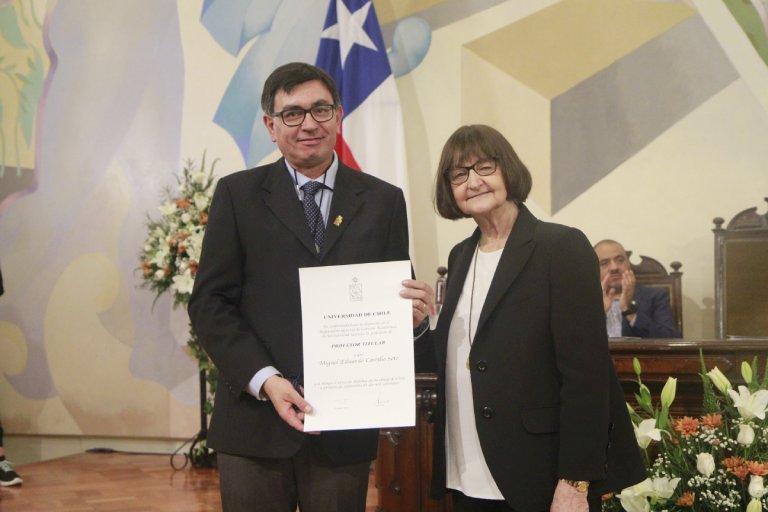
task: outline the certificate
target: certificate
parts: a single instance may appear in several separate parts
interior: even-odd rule
[[[411,267],[408,261],[303,268],[299,269],[302,316],[304,370],[304,394],[314,411],[305,417],[304,429],[310,431],[411,426],[415,425],[415,380],[413,354],[412,301],[399,296],[402,281],[411,277]]]

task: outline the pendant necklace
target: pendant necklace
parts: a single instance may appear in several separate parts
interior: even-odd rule
[[[468,339],[470,350],[470,353],[473,342],[472,333],[472,320],[473,304],[475,284],[476,276],[477,262],[479,250],[479,240],[478,242],[474,257],[472,280],[471,292],[470,297],[470,306],[468,328]],[[466,367],[469,371],[470,367],[470,357],[469,352],[466,361]]]

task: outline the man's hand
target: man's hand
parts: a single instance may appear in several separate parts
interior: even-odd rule
[[[307,401],[299,394],[293,386],[290,381],[278,375],[273,375],[266,380],[263,385],[262,390],[272,403],[279,416],[292,427],[299,431],[304,432],[304,427],[303,422],[305,414],[309,413],[313,410]]]
[[[612,303],[618,296],[618,295],[615,289],[609,286],[610,278],[611,276],[609,272],[602,280],[601,283],[603,295],[603,299],[605,314],[611,309]]]
[[[436,314],[433,289],[425,282],[409,279],[402,282],[403,288],[400,293],[400,297],[412,299],[412,309],[413,327],[415,328],[419,326],[427,316]]]
[[[634,298],[636,279],[632,270],[627,270],[622,275],[622,290],[619,302],[620,310],[623,311],[627,310],[630,306],[630,304]]]
[[[553,501],[550,508],[550,512],[588,512],[589,509],[586,492],[580,492],[575,488],[562,480],[559,480],[554,494]]]

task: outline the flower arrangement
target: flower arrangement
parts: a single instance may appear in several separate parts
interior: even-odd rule
[[[648,479],[613,496],[605,496],[603,511],[653,512],[718,512],[735,511],[758,512],[768,509],[768,496],[764,480],[768,472],[768,365],[767,359],[762,380],[758,379],[758,361],[742,362],[741,371],[745,384],[735,389],[725,375],[716,367],[708,371],[701,355],[704,415],[697,417],[672,418],[669,409],[675,397],[677,380],[670,377],[663,387],[658,406],[654,406],[649,389],[642,383],[640,362],[635,358],[634,364],[639,390],[636,396],[639,412],[628,406],[635,428],[636,438],[645,455],[648,466]]]
[[[206,169],[206,157],[203,153],[200,167],[191,158],[186,161],[181,175],[178,179],[178,188],[176,192],[166,190],[164,202],[157,208],[161,215],[159,219],[148,218],[147,223],[148,234],[139,256],[143,280],[142,286],[153,291],[157,297],[169,291],[172,295],[174,307],[188,304],[197,270],[214,187],[213,174],[217,159],[211,163],[210,168]],[[205,370],[209,394],[214,394],[217,380],[217,371],[190,328],[189,349],[198,362],[200,369]],[[205,413],[210,414],[212,406],[209,399],[205,405]]]

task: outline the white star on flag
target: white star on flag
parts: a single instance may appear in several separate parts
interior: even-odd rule
[[[321,37],[328,39],[338,40],[340,45],[341,60],[342,68],[353,45],[357,44],[375,51],[378,50],[373,42],[365,31],[363,25],[367,17],[371,5],[370,1],[365,4],[354,13],[350,13],[343,0],[336,0],[337,12],[337,20],[336,24],[329,27],[322,32]]]

